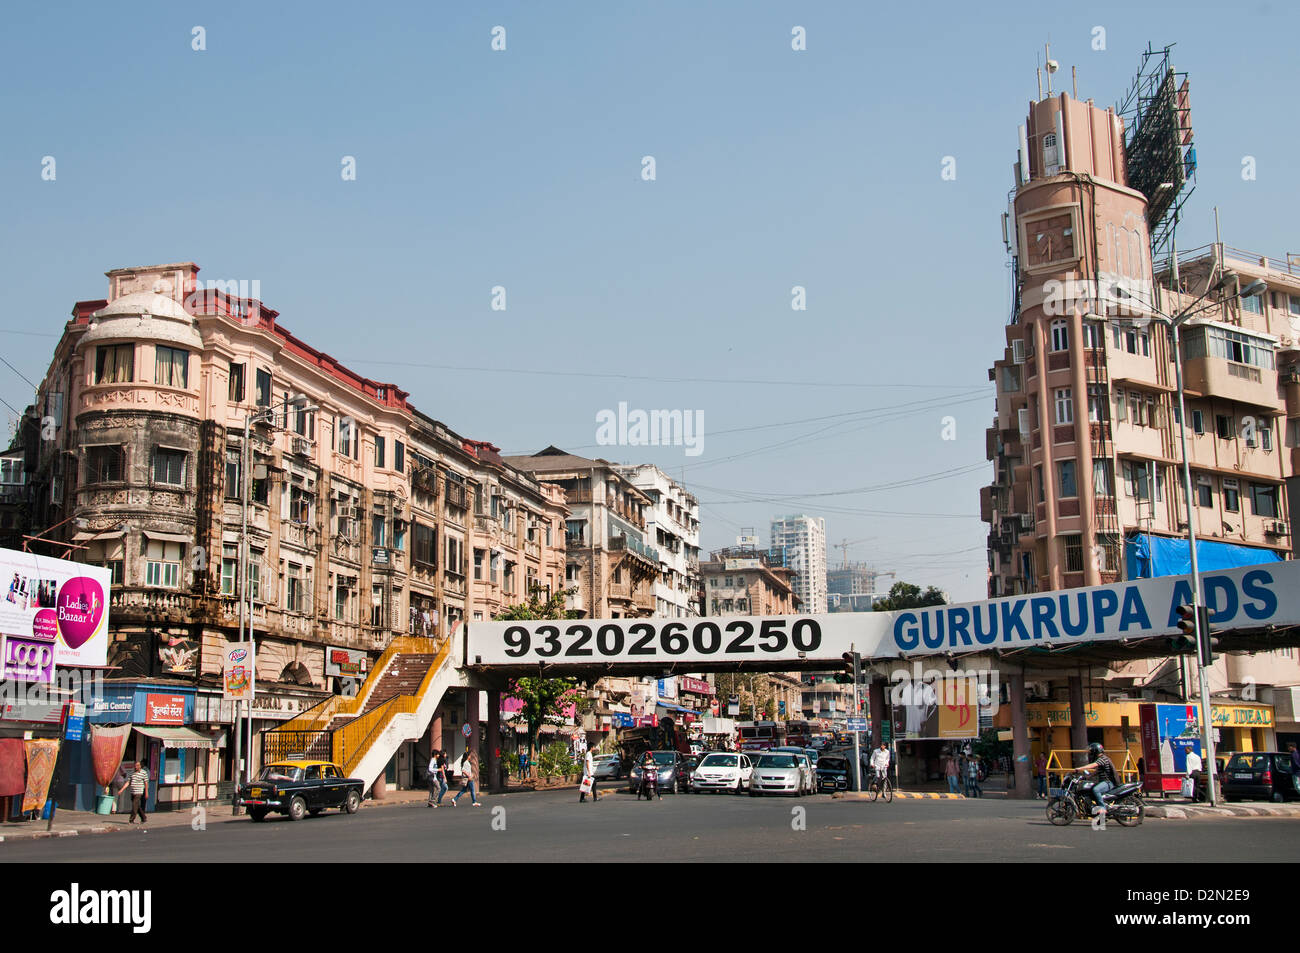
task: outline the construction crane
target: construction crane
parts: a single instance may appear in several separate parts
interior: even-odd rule
[[[842,564],[841,568],[848,569],[847,551],[849,547],[858,544],[876,539],[878,537],[868,537],[850,541],[845,538],[840,544],[833,544],[832,548],[838,548],[842,550]]]

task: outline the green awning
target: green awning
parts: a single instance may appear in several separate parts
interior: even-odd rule
[[[224,733],[219,737],[185,727],[134,726],[134,730],[152,738],[162,741],[164,748],[211,748],[224,746]]]

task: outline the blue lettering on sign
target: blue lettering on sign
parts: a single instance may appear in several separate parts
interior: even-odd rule
[[[1104,634],[1106,617],[1115,615],[1119,608],[1119,597],[1113,590],[1103,589],[1094,591],[1093,596],[1093,618],[1094,632],[1099,635]]]
[[[1001,607],[1003,641],[1010,641],[1013,629],[1019,630],[1019,637],[1023,640],[1030,640],[1030,635],[1021,616],[1026,604],[1026,600],[1021,599],[1011,603],[1003,603]]]
[[[976,641],[983,645],[993,644],[997,638],[998,611],[996,605],[987,605],[989,626],[987,630],[981,625],[982,617],[980,607],[976,607],[973,612],[973,617]]]
[[[1069,616],[1069,595],[1060,596],[1060,624],[1065,633],[1070,636],[1079,636],[1084,634],[1089,626],[1086,593],[1080,591],[1077,595],[1079,619],[1078,623],[1071,623]]]
[[[1211,621],[1218,623],[1226,623],[1234,620],[1238,610],[1238,598],[1236,588],[1231,579],[1221,575],[1204,577],[1205,604],[1212,609]],[[1222,594],[1222,601],[1218,596]]]
[[[1033,633],[1034,639],[1041,639],[1046,634],[1050,638],[1058,638],[1059,634],[1054,622],[1056,604],[1054,599],[1050,597],[1032,599]]]
[[[894,636],[896,644],[902,649],[910,650],[918,647],[918,635],[916,627],[917,617],[913,612],[903,612],[895,619],[894,628]],[[910,622],[910,627],[904,625]]]
[[[1179,606],[1192,603],[1193,596],[1190,583],[1185,580],[1180,580],[1175,585],[1171,602],[1167,627],[1172,628],[1177,627],[1181,621],[1177,611]]]
[[[963,607],[957,607],[949,610],[949,636],[951,644],[956,647],[959,632],[963,646],[972,646],[970,635],[968,631],[970,623],[970,611]]]
[[[936,618],[936,633],[932,636],[930,627],[931,613],[925,613],[921,616],[922,634],[922,638],[927,648],[937,648],[941,646],[943,642],[942,621],[942,613],[939,613]]]
[[[1125,588],[1119,628],[1121,632],[1125,631],[1131,626],[1136,625],[1141,628],[1151,628],[1149,618],[1139,592],[1136,586],[1129,586]]]
[[[1278,606],[1277,596],[1269,587],[1274,581],[1272,576],[1268,571],[1260,569],[1246,573],[1242,581],[1243,594],[1253,600],[1258,600],[1258,605],[1254,602],[1243,602],[1242,608],[1246,615],[1253,620],[1267,619],[1276,613]]]

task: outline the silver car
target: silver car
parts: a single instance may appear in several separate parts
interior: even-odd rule
[[[797,797],[803,794],[807,789],[806,782],[807,760],[806,755],[780,752],[758,754],[750,780],[750,796],[757,796],[770,793],[777,794],[787,794]]]
[[[808,748],[789,746],[784,746],[771,749],[771,754],[790,754],[795,756],[799,763],[802,782],[800,793],[813,794],[817,792],[816,753]]]

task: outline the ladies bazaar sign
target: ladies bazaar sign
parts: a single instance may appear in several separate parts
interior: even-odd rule
[[[0,632],[15,639],[50,644],[53,648],[53,663],[58,666],[104,667],[107,660],[109,614],[110,571],[104,568],[48,557],[34,553],[0,549]]]
[[[1178,633],[1177,607],[1193,600],[1190,578],[1176,576],[963,604],[896,611],[803,616],[725,617],[689,620],[633,619],[469,623],[468,656],[485,665],[538,665],[575,666],[610,663],[637,664],[791,661],[813,659],[837,663],[852,647],[869,660],[1141,638]],[[1300,562],[1291,561],[1202,574],[1202,588],[1212,624],[1223,629],[1300,624]]]

